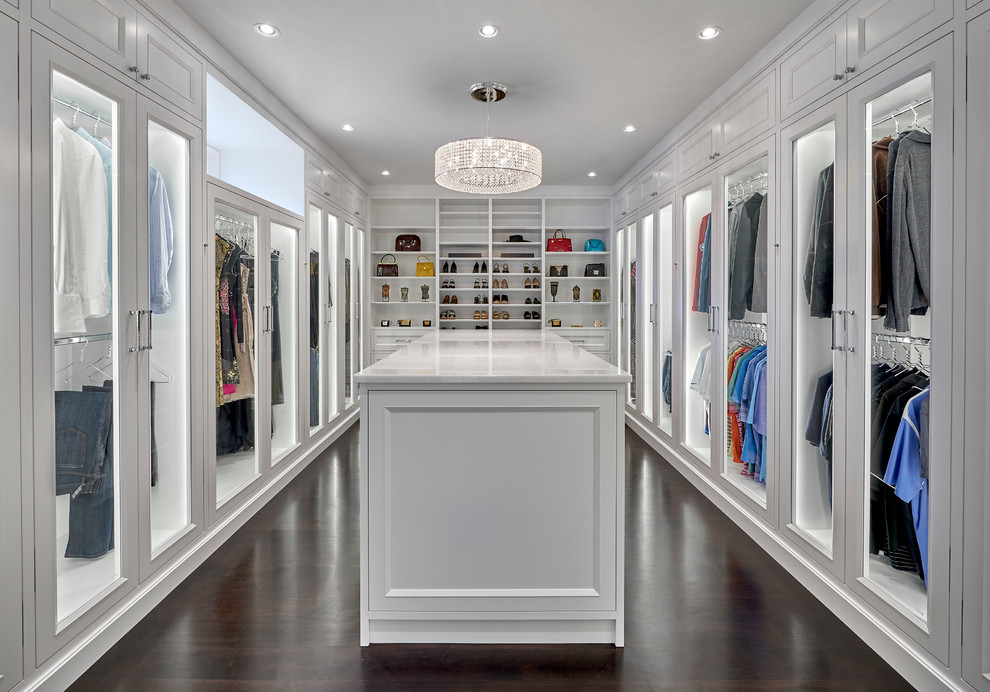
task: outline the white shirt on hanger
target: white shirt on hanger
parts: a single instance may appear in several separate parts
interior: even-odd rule
[[[86,331],[85,319],[104,316],[109,313],[111,296],[107,254],[108,230],[107,186],[101,157],[95,148],[56,118],[53,123],[53,225],[54,331],[61,334]]]

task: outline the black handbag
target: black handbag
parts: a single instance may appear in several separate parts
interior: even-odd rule
[[[605,263],[592,263],[585,265],[584,276],[587,277],[605,277]]]
[[[568,277],[568,265],[550,265],[548,269],[548,277]]]
[[[376,276],[383,277],[397,277],[399,274],[399,270],[398,265],[395,261],[395,256],[388,254],[383,256],[377,265],[376,270]],[[384,261],[389,257],[392,257],[393,262],[388,262]]]

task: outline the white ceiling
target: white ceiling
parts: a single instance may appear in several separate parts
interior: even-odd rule
[[[525,140],[543,149],[545,185],[612,185],[677,124],[814,0],[402,0],[175,0],[332,147],[370,184],[432,184],[434,149],[453,139],[479,136],[485,133],[485,105],[470,98],[467,88],[475,82],[494,80],[509,86],[509,98],[491,107],[492,135]],[[273,23],[282,34],[273,40],[259,36],[252,27],[259,22]],[[698,30],[710,24],[724,28],[721,37],[708,41],[697,39]],[[479,37],[478,26],[491,22],[502,28],[497,38]],[[622,133],[623,126],[632,123],[639,129],[633,134]],[[347,121],[357,128],[348,134],[339,128]]]

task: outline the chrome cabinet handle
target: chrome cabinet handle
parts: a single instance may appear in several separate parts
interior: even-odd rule
[[[849,344],[849,333],[848,318],[851,316],[855,316],[855,311],[842,311],[843,315],[843,342],[845,346],[844,350],[851,353],[855,351],[855,347]]]
[[[147,73],[143,73],[139,75],[140,79],[144,80],[149,81],[152,79],[151,75]]]
[[[710,333],[714,331],[713,320],[713,316],[714,308],[711,306],[709,306],[707,314],[708,323],[707,327],[707,331]]]
[[[650,314],[649,321],[654,324],[656,323],[656,312],[657,304],[650,304]]]
[[[147,347],[143,350],[149,350],[149,351],[153,349],[153,314],[150,309],[145,311],[147,315],[148,319],[147,338]]]
[[[141,324],[140,313],[135,310],[130,310],[128,313],[129,315],[137,317],[137,324],[136,345],[129,348],[129,352],[133,353],[141,351]]]
[[[837,314],[841,311],[833,310],[831,311],[832,331],[831,329],[832,335],[831,351],[842,351],[843,349],[837,345],[837,341],[836,328],[838,323],[836,319]]]
[[[139,72],[139,67],[135,65],[134,66],[130,66],[128,67],[128,71],[132,73],[136,73]]]
[[[845,75],[841,74],[834,74],[833,76],[833,80],[835,81],[839,81],[843,79]]]

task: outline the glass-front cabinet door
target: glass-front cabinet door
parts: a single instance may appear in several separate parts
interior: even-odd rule
[[[133,225],[137,187],[135,176],[125,174],[135,162],[135,96],[130,90],[36,36],[33,45],[33,98],[32,145],[35,163],[33,223],[34,401],[36,613],[39,663],[123,595],[137,582],[136,474],[141,464],[151,461],[137,443],[138,341],[137,337],[136,246]]]
[[[306,277],[305,281],[306,295],[305,313],[308,324],[307,334],[308,340],[307,349],[308,375],[307,379],[308,423],[309,434],[313,435],[320,430],[326,420],[326,389],[322,369],[326,367],[327,354],[323,348],[325,341],[325,305],[328,301],[324,248],[325,240],[325,211],[321,206],[311,201],[307,205],[306,219],[308,251],[305,261]]]
[[[270,212],[269,231],[270,246],[268,250],[270,271],[268,279],[270,298],[266,311],[264,330],[267,336],[270,353],[271,458],[273,467],[284,459],[298,446],[300,437],[299,415],[299,353],[300,315],[298,298],[300,291],[299,224],[290,218]]]
[[[771,326],[768,321],[769,269],[776,229],[773,222],[775,203],[770,194],[775,178],[774,164],[775,153],[765,145],[743,153],[721,167],[719,177],[721,181],[719,218],[713,233],[718,280],[713,288],[719,365],[721,371],[720,386],[709,391],[719,391],[714,424],[720,429],[718,464],[723,478],[730,487],[763,510],[768,508],[767,485],[774,483],[770,445],[769,412],[773,410],[772,391],[772,354],[768,347]]]
[[[270,367],[261,356],[264,351],[260,342],[268,326],[268,302],[264,297],[269,260],[265,256],[260,231],[264,209],[258,204],[211,185],[209,195],[210,220],[214,230],[211,272],[213,276],[214,299],[212,327],[215,343],[214,366],[209,387],[215,411],[213,431],[214,465],[212,476],[213,507],[220,508],[260,478],[262,471],[261,461],[267,435],[258,435],[257,431],[266,429],[264,422],[268,417],[261,403],[265,398]]]
[[[361,267],[364,248],[364,231],[348,222],[343,222],[344,244],[344,294],[345,316],[344,320],[345,376],[345,409],[356,403],[358,394],[353,375],[363,368],[362,347],[361,293],[362,289],[362,278]]]
[[[343,251],[343,237],[340,219],[334,214],[329,212],[326,216],[326,234],[325,238],[326,254],[322,279],[326,290],[325,320],[326,324],[325,340],[326,360],[327,366],[323,369],[326,392],[327,416],[323,419],[330,422],[342,413],[344,397],[343,387],[345,379],[344,356],[345,350],[342,346],[343,331],[340,326],[344,321],[343,277],[345,272],[342,265]]]
[[[781,481],[784,495],[782,523],[791,539],[839,576],[842,570],[845,488],[845,413],[850,405],[845,387],[845,365],[837,342],[840,317],[834,306],[846,304],[845,257],[849,243],[846,236],[845,150],[836,145],[846,140],[844,98],[788,128],[783,134],[781,188],[784,194],[782,217],[791,230],[781,237],[782,275],[781,292],[790,299],[782,323],[790,326],[780,353],[782,371],[790,374],[780,393],[782,419],[781,450],[790,450],[782,456]]]
[[[849,297],[839,309],[839,345],[848,364],[850,404],[849,458],[858,462],[849,472],[858,535],[850,548],[849,567],[858,578],[856,586],[909,634],[945,662],[948,655],[949,506],[950,460],[953,448],[952,341],[960,315],[954,315],[952,265],[956,235],[952,207],[953,94],[951,38],[941,40],[849,92],[849,236],[858,240],[847,255]]]
[[[632,379],[626,388],[626,405],[634,409],[638,407],[641,378],[637,349],[637,330],[639,305],[637,297],[638,224],[634,222],[617,230],[616,240],[619,252],[619,283],[621,314],[621,324],[619,357],[620,367],[630,373]]]
[[[673,400],[681,396],[681,392],[674,392],[674,337],[673,333],[675,314],[675,275],[677,264],[674,252],[674,206],[672,202],[662,203],[655,215],[655,282],[656,290],[653,317],[656,332],[654,346],[650,353],[654,360],[654,373],[658,386],[655,421],[660,430],[669,436],[673,436]]]
[[[683,403],[679,434],[681,444],[691,460],[706,466],[711,466],[712,448],[710,428],[715,423],[711,418],[713,394],[718,384],[718,358],[712,352],[712,341],[714,330],[714,313],[712,309],[712,232],[713,187],[710,179],[704,179],[700,184],[679,197],[681,230],[683,241],[681,301],[680,311],[683,316],[681,321],[680,348],[682,355],[679,386]]]
[[[192,396],[193,362],[190,350],[192,325],[202,322],[201,301],[192,300],[203,288],[200,281],[202,253],[192,253],[191,218],[198,218],[201,208],[201,197],[191,180],[202,180],[193,152],[199,151],[201,133],[158,107],[141,105],[138,133],[139,169],[147,172],[147,186],[138,199],[138,286],[139,367],[138,426],[141,457],[148,460],[138,468],[142,546],[141,568],[142,578],[186,543],[195,526],[203,527],[202,504],[193,498],[202,498],[202,469],[199,449],[194,457],[192,439],[202,439],[202,411],[192,412],[201,400]]]

